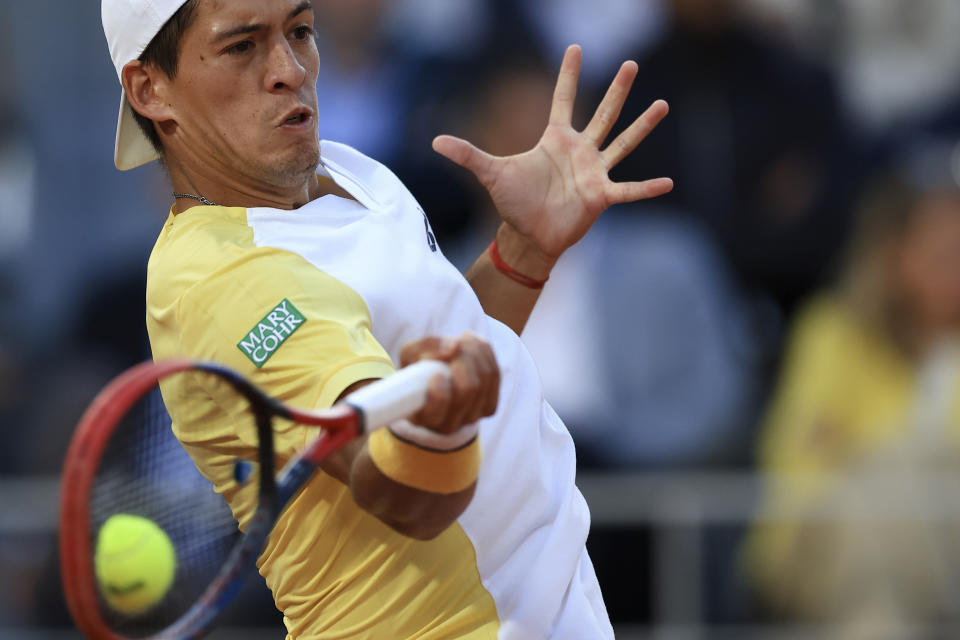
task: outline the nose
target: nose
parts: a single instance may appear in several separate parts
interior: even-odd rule
[[[281,38],[273,44],[270,52],[265,80],[266,88],[271,91],[287,88],[297,89],[303,84],[307,76],[306,70],[285,38]]]

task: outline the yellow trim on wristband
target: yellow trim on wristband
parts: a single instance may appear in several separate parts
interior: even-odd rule
[[[453,494],[468,488],[475,482],[479,471],[482,455],[478,438],[463,448],[448,452],[429,451],[399,439],[386,428],[380,428],[368,438],[368,451],[373,462],[384,475],[398,483],[428,492],[440,494]]]

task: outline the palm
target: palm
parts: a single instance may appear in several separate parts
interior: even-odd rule
[[[523,154],[507,157],[496,163],[498,170],[492,180],[485,183],[500,215],[525,237],[535,240],[537,245],[548,255],[556,256],[583,236],[601,212],[610,205],[605,189],[606,171],[596,147],[585,143],[572,128],[565,128],[550,125],[535,148]]]
[[[502,219],[545,254],[555,258],[581,238],[601,213],[612,204],[658,196],[672,189],[672,181],[663,178],[641,182],[613,183],[607,173],[638,145],[667,112],[666,102],[658,101],[602,151],[600,147],[618,117],[636,72],[636,64],[624,63],[588,127],[579,133],[572,127],[571,121],[580,63],[579,47],[571,47],[565,55],[555,93],[548,126],[537,145],[529,152],[507,157],[494,157],[479,150],[466,141],[448,136],[440,136],[433,145],[437,151],[473,172],[488,190]]]

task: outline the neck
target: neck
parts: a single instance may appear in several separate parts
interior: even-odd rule
[[[251,208],[262,207],[290,210],[298,208],[324,194],[323,190],[315,175],[306,176],[302,183],[290,186],[281,186],[273,185],[245,176],[221,176],[213,175],[201,169],[192,169],[173,158],[167,158],[167,166],[174,193],[192,194],[222,206]],[[190,198],[178,198],[176,204],[176,213],[181,213],[195,206],[203,206],[200,201]]]

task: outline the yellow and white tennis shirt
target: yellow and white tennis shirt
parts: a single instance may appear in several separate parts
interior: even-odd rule
[[[427,335],[456,336],[469,329],[489,340],[503,375],[498,412],[480,423],[483,460],[473,501],[454,525],[431,542],[402,537],[357,506],[345,485],[321,472],[294,498],[272,534],[259,566],[284,614],[290,639],[359,638],[593,639],[614,637],[585,545],[589,524],[588,508],[574,484],[575,462],[572,440],[564,425],[543,398],[536,366],[514,331],[485,315],[471,287],[439,251],[425,214],[401,182],[387,168],[344,145],[323,141],[319,173],[330,177],[356,200],[327,195],[293,211],[199,206],[167,219],[148,266],[148,329],[155,359],[184,356],[222,361],[287,403],[310,407],[328,407],[353,381],[390,375],[404,343]],[[255,500],[233,480],[233,461],[239,456],[252,457],[253,431],[238,427],[222,389],[194,376],[164,386],[163,391],[179,440],[243,522]],[[286,424],[277,430],[277,453],[280,463],[307,442],[311,429]]]

